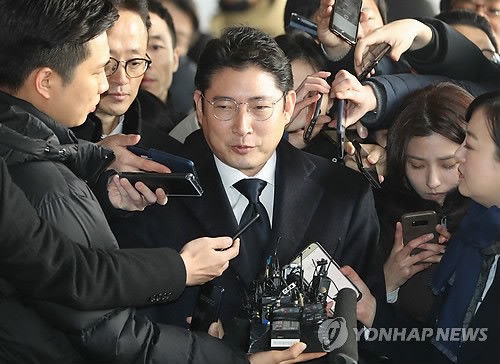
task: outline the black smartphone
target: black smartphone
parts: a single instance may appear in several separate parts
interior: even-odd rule
[[[178,196],[188,197],[189,196],[198,197],[203,194],[203,190],[196,176],[191,173],[166,173],[144,172],[120,172],[118,174],[120,178],[127,178],[132,185],[139,181],[144,183],[148,188],[154,191],[158,188],[162,188],[169,197]]]
[[[343,124],[345,116],[345,105],[346,101],[342,99],[337,99],[337,126],[336,130],[337,144],[337,159],[341,161],[344,159],[345,129]]]
[[[211,282],[207,282],[201,286],[197,301],[194,310],[190,326],[190,331],[198,331],[207,332],[211,324],[218,321],[220,313],[220,310],[224,293],[224,288],[216,285]]]
[[[369,182],[372,187],[376,189],[381,188],[381,185],[379,181],[379,176],[376,167],[376,165],[372,165],[368,167],[364,166],[363,160],[368,156],[368,152],[366,151],[358,140],[355,139],[351,141],[355,149],[355,159],[358,169]]]
[[[294,29],[301,30],[311,35],[313,38],[317,38],[317,24],[315,23],[311,20],[307,18],[296,13],[291,13],[290,22],[288,26]]]
[[[431,210],[427,210],[423,211],[420,211],[403,214],[401,220],[403,232],[403,243],[406,244],[412,240],[426,234],[433,232],[434,236],[430,243],[438,243],[438,234],[436,231],[436,226],[438,222],[436,211]],[[411,255],[415,255],[422,251],[422,249],[417,248],[412,251]]]
[[[146,149],[141,147],[135,146],[128,146],[127,149],[137,155],[154,161],[162,164],[170,168],[173,173],[191,173],[197,177],[197,174],[195,169],[194,162],[188,159],[179,156],[155,149]]]
[[[356,44],[357,39],[357,35],[362,5],[362,0],[336,0],[333,9],[330,19],[329,27],[332,32],[342,38],[346,42],[351,45]]]
[[[220,251],[224,251],[227,250],[233,246],[235,240],[241,236],[252,224],[260,218],[260,214],[258,212],[253,218],[249,220],[246,224],[237,231],[232,238],[233,242],[229,247],[225,248],[220,248],[214,250]]]
[[[358,78],[360,81],[366,78],[368,75],[392,47],[386,43],[381,43],[369,49],[367,54],[363,57],[362,64],[363,66]]]
[[[303,138],[306,143],[308,143],[311,139],[314,128],[316,126],[319,115],[321,111],[321,107],[323,98],[323,94],[320,94],[320,98],[316,101],[315,107],[312,118],[307,128],[304,132]]]

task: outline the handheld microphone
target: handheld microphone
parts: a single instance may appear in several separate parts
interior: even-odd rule
[[[357,328],[356,309],[357,298],[354,290],[350,288],[342,288],[338,293],[336,298],[335,309],[333,320],[340,319],[344,320],[347,327],[347,331],[348,333],[346,342],[344,344],[333,351],[334,363],[341,364],[356,364],[358,361],[358,350],[355,329]]]

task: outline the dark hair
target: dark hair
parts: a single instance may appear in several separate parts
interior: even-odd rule
[[[271,73],[275,79],[276,85],[282,92],[287,92],[293,89],[293,80],[290,62],[276,42],[272,37],[258,29],[242,26],[227,28],[220,37],[209,41],[205,49],[201,54],[195,78],[195,84],[197,89],[204,93],[210,86],[213,75],[219,70],[225,68],[232,68],[236,70],[242,70],[251,66],[255,66],[266,72]]]
[[[197,12],[197,8],[193,1],[191,0],[163,0],[163,2],[167,2],[172,4],[178,8],[187,15],[190,19],[193,26],[193,30],[195,34],[199,31],[199,20]]]
[[[151,24],[149,16],[149,12],[147,0],[111,0],[116,9],[121,10],[127,10],[138,14],[146,27],[149,31]]]
[[[388,133],[387,140],[387,175],[397,180],[406,181],[407,146],[413,137],[424,137],[436,133],[458,144],[462,143],[465,138],[466,120],[466,111],[473,98],[466,90],[455,84],[447,82],[442,82],[418,90],[407,97],[401,107]]]
[[[302,31],[295,30],[284,34],[278,35],[275,39],[277,43],[284,52],[290,62],[297,60],[303,60],[312,66],[317,71],[324,70],[326,67],[327,61],[318,43],[308,34]]]
[[[172,45],[175,50],[177,40],[175,30],[172,17],[168,10],[157,0],[148,0],[148,7],[150,12],[155,14],[165,21],[172,40]]]
[[[0,85],[15,93],[20,88],[31,73],[36,69],[42,67],[49,67],[55,70],[62,78],[65,83],[70,82],[73,77],[75,68],[89,57],[89,50],[86,43],[98,36],[110,28],[118,18],[117,11],[109,0],[0,0],[0,67]]]
[[[290,22],[291,13],[294,12],[307,18],[311,18],[314,14],[320,7],[320,0],[287,0],[284,11],[284,26],[286,30]],[[387,5],[386,0],[374,0],[375,3],[381,15],[384,24],[387,23]]]
[[[494,91],[482,95],[473,100],[466,112],[466,120],[470,121],[473,113],[479,109],[483,109],[484,111],[489,132],[496,146],[496,150],[495,157],[500,161],[500,91]]]
[[[452,10],[452,0],[441,0],[440,3],[440,11],[443,12]]]
[[[496,52],[498,49],[498,45],[491,26],[488,20],[480,14],[466,10],[460,9],[458,10],[453,10],[442,12],[434,17],[450,25],[463,25],[475,27],[483,31],[487,35],[494,47]]]

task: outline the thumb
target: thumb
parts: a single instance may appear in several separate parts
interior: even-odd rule
[[[229,237],[219,237],[217,238],[210,238],[213,240],[212,243],[212,248],[215,249],[226,249],[230,247],[233,243],[232,239]]]
[[[123,145],[126,146],[136,145],[140,140],[141,136],[137,134],[127,134],[123,140]]]
[[[296,343],[286,350],[277,352],[276,358],[276,362],[281,362],[297,358],[306,348],[307,346],[305,343],[301,342],[297,343]]]

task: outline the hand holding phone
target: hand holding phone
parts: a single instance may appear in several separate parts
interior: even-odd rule
[[[362,80],[366,78],[391,48],[390,44],[385,43],[381,43],[374,46],[370,48],[367,54],[363,57],[362,64],[362,70],[358,76],[358,80]]]
[[[209,328],[211,324],[218,321],[220,313],[220,310],[224,293],[224,288],[216,285],[210,282],[208,282],[201,286],[199,294],[193,314],[190,326],[190,331],[197,331],[208,332]]]
[[[303,138],[306,143],[310,142],[315,125],[316,126],[321,110],[322,101],[324,96],[324,94],[320,94],[320,98],[317,100],[313,114],[313,116],[307,128],[304,132],[304,134]]]
[[[403,232],[403,243],[406,244],[422,235],[431,233],[435,236],[427,243],[438,243],[439,234],[437,233],[436,228],[438,221],[436,212],[431,210],[413,212],[402,215],[401,221]],[[422,251],[422,249],[417,248],[412,251],[411,255],[415,255]]]
[[[329,25],[330,31],[337,35],[350,45],[356,44],[357,39],[357,35],[360,17],[361,14],[362,0],[336,0],[332,12]]]

